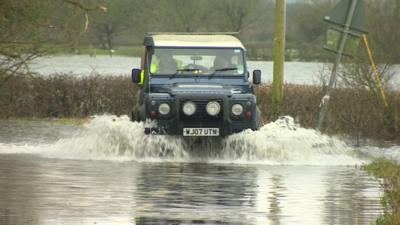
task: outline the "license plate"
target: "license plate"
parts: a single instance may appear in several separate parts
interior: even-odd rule
[[[183,131],[183,136],[219,136],[219,128],[184,128]]]

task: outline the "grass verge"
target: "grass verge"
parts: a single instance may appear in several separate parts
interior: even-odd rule
[[[379,179],[380,184],[383,188],[384,194],[381,200],[384,210],[384,214],[378,218],[377,217],[376,224],[379,225],[400,225],[400,165],[393,161],[386,159],[378,159],[367,165],[362,166],[362,169],[368,172],[369,174],[374,176]]]

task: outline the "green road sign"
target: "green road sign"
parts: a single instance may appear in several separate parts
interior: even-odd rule
[[[332,11],[331,11],[324,17],[324,21],[343,27],[345,27],[347,17],[349,12],[348,12],[352,3],[352,0],[341,0]],[[365,11],[363,2],[360,0],[358,0],[350,26],[350,30],[354,30],[363,33],[367,33],[367,23]]]
[[[324,49],[335,53],[339,53],[340,49],[340,41],[344,31],[340,28],[338,28],[332,27],[328,29],[326,36],[326,43],[325,41]],[[349,57],[353,57],[357,52],[359,46],[360,40],[360,34],[358,33],[349,33],[347,37],[347,39],[342,54]]]

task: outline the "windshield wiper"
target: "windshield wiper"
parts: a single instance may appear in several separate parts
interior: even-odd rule
[[[216,69],[209,75],[209,79],[210,79],[218,72],[222,72],[227,71],[236,70],[239,68],[235,67],[229,67],[225,68]]]
[[[171,79],[175,77],[179,72],[190,72],[199,71],[199,69],[192,69],[186,68],[188,69],[180,69],[176,70],[176,71],[175,73],[170,75],[169,78]]]

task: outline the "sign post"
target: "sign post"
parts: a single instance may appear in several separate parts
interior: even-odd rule
[[[328,39],[325,48],[338,54],[333,66],[328,86],[327,87],[325,96],[322,98],[320,107],[319,120],[318,119],[317,129],[321,130],[328,107],[331,93],[337,78],[338,68],[343,55],[351,56],[357,50],[360,33],[366,33],[366,29],[365,14],[362,5],[362,0],[341,0],[331,12],[323,19],[327,22],[336,25],[337,28],[328,30]]]

